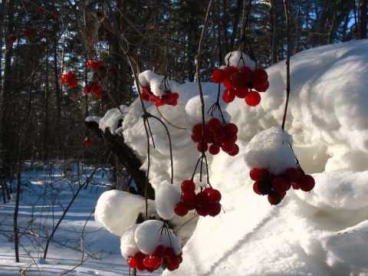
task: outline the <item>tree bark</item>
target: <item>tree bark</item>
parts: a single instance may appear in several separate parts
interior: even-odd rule
[[[360,0],[359,3],[359,13],[360,11],[359,18],[359,26],[360,38],[363,39],[367,38],[367,18],[368,14],[367,13],[368,5],[368,1],[366,0]]]

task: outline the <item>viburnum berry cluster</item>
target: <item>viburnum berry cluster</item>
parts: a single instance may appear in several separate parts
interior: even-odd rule
[[[91,138],[87,136],[88,137],[85,137],[84,141],[85,147],[91,147],[93,143],[93,142]]]
[[[93,70],[93,81],[90,81],[83,90],[82,93],[85,95],[91,94],[95,96],[96,98],[101,99],[103,95],[102,93],[103,89],[102,85],[100,83],[103,74],[100,72],[104,71],[104,66],[103,61],[99,60],[87,60],[86,63],[86,67]]]
[[[272,174],[267,168],[254,168],[250,170],[250,178],[255,181],[253,187],[254,192],[260,195],[268,195],[268,200],[272,205],[276,205],[280,203],[285,196],[287,192],[291,187],[294,189],[301,189],[302,191],[309,192],[314,188],[315,184],[314,178],[310,175],[307,174],[299,167],[295,168],[290,168],[286,169],[282,174],[276,175]]]
[[[87,60],[86,63],[86,67],[89,69],[97,70],[102,68],[103,66],[103,61]]]
[[[222,96],[223,102],[230,103],[237,97],[245,100],[245,103],[250,106],[257,106],[261,100],[260,92],[265,92],[269,89],[268,75],[266,71],[261,68],[255,69],[255,63],[245,54],[239,51],[235,51],[227,54],[225,58],[226,65],[215,69],[212,73],[211,78],[212,82],[226,86]]]
[[[238,129],[236,125],[232,123],[226,123],[222,124],[220,120],[216,118],[213,118],[208,121],[204,127],[201,123],[194,125],[192,129],[192,133],[191,137],[193,141],[197,143],[197,150],[200,152],[205,152],[208,150],[210,154],[214,155],[218,154],[221,148],[225,152],[231,156],[237,155],[239,151],[238,145],[236,144],[237,138]]]
[[[220,202],[221,198],[221,193],[217,190],[211,187],[204,188],[199,192],[195,193],[196,185],[192,179],[181,182],[181,188],[182,194],[179,202],[175,205],[174,212],[179,216],[184,216],[191,210],[196,210],[197,214],[201,216],[208,216],[208,215],[213,217],[218,215],[221,210],[221,206]]]
[[[165,105],[169,105],[176,106],[178,102],[179,94],[170,90],[164,90],[162,95],[161,96],[157,96],[153,94],[150,88],[150,86],[144,86],[146,87],[141,87],[141,95],[143,100],[152,102],[157,107]]]
[[[134,256],[128,257],[127,261],[129,268],[135,268],[140,271],[146,270],[150,272],[157,270],[161,267],[166,268],[171,271],[178,269],[182,260],[182,253],[177,255],[172,247],[166,247],[162,245],[158,245],[152,254],[148,255],[141,252],[136,253]]]
[[[64,72],[61,76],[61,84],[64,85],[68,86],[71,89],[76,88],[78,85],[77,77],[75,73],[72,71],[67,71],[69,72]]]
[[[101,99],[102,97],[102,92],[103,88],[102,87],[98,82],[94,81],[90,82],[89,82],[83,90],[82,93],[85,95],[91,94],[95,96],[96,98]]]

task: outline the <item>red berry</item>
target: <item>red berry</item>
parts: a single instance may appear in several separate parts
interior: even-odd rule
[[[298,183],[293,183],[291,184],[293,189],[296,190],[300,189],[300,187]]]
[[[59,16],[59,12],[57,11],[53,11],[52,13],[52,17],[55,19],[57,19]]]
[[[206,152],[208,150],[208,146],[206,142],[203,142],[201,141],[197,143],[197,150],[200,152]]]
[[[232,142],[234,141],[225,141],[222,145],[221,147],[223,151],[228,153],[232,151],[235,147],[235,143]]]
[[[197,123],[199,124],[194,125],[192,129],[192,134],[199,136],[203,135],[202,134],[203,126],[201,123]]]
[[[264,92],[268,90],[269,86],[269,82],[267,80],[265,83],[261,84],[255,84],[254,89],[258,91],[259,92]]]
[[[208,214],[208,210],[207,206],[202,206],[204,207],[200,206],[197,206],[196,209],[197,214],[201,216],[207,216]]]
[[[260,194],[265,195],[270,193],[272,188],[272,184],[271,181],[270,181],[266,179],[267,180],[256,181],[257,185],[257,190]]]
[[[235,124],[231,123],[229,123],[225,125],[224,128],[225,133],[229,135],[236,135],[238,132],[238,128]]]
[[[268,200],[271,205],[276,205],[280,203],[282,201],[283,197],[283,196],[276,192],[272,192],[274,191],[270,192],[268,196]]]
[[[92,146],[93,143],[91,138],[87,137],[84,139],[84,143],[86,147],[88,147]]]
[[[138,264],[138,263],[137,259],[133,257],[129,257],[127,261],[128,266],[131,268],[136,268]]]
[[[211,81],[216,83],[220,83],[225,79],[226,75],[224,71],[225,70],[220,69],[216,69],[212,72]]]
[[[229,78],[225,78],[223,82],[221,83],[228,89],[230,89],[232,86],[231,82]]]
[[[198,142],[201,140],[201,136],[196,134],[192,134],[191,137],[192,140],[197,143]]]
[[[232,102],[235,98],[235,93],[233,89],[231,88],[227,88],[226,90],[225,88],[224,94],[223,92],[222,98],[224,102],[228,103]]]
[[[151,255],[150,257],[149,255],[148,266],[146,264],[145,266],[154,270],[158,269],[160,267],[163,260],[161,257],[153,255]]]
[[[270,173],[269,172],[267,169],[263,168],[254,168],[250,170],[249,174],[251,179],[255,181],[260,181],[268,177]]]
[[[217,216],[221,211],[221,205],[219,203],[216,203],[209,205],[208,210],[208,215],[212,216],[213,217]]]
[[[314,187],[315,185],[315,181],[313,177],[309,175],[303,175],[298,183],[300,187],[300,189],[306,192],[307,192],[311,191]]]
[[[181,194],[181,198],[184,203],[190,203],[195,202],[196,198],[196,194],[194,193],[194,189],[193,191],[189,191]]]
[[[227,77],[228,78],[230,79],[233,74],[238,72],[238,69],[236,67],[232,66],[227,66],[224,70],[225,73]]]
[[[170,259],[174,256],[176,255],[176,254],[173,248],[171,247],[166,247],[165,252],[165,256]]]
[[[207,126],[210,131],[212,131],[216,132],[216,131],[221,129],[222,127],[222,125],[219,119],[215,118],[213,118],[208,121]]]
[[[208,202],[211,204],[218,203],[221,199],[221,194],[218,190],[211,188],[206,188],[204,191],[207,195]]]
[[[17,39],[17,36],[13,35],[9,36],[9,41],[10,43],[14,43]]]
[[[180,203],[177,203],[174,209],[175,214],[179,216],[185,216],[188,212],[188,210],[186,206],[183,202],[178,202]]]
[[[243,78],[246,82],[247,83],[249,83],[251,81],[252,73],[251,69],[248,67],[244,66],[244,67],[239,68],[238,72],[240,72],[242,74]]]
[[[213,141],[217,146],[221,145],[221,144],[226,138],[225,134],[223,130],[223,129],[219,130],[218,130],[213,137]]]
[[[219,153],[220,149],[219,147],[215,145],[211,145],[209,148],[209,152],[211,155],[215,155]]]
[[[236,88],[235,91],[235,95],[239,98],[245,98],[248,93],[249,92],[247,87],[243,87],[241,88]]]
[[[229,152],[227,153],[231,156],[234,156],[238,154],[239,152],[239,146],[236,144],[234,144],[234,148]]]
[[[291,182],[298,182],[303,175],[303,174],[301,170],[297,168],[288,168],[284,173],[287,179]]]
[[[239,88],[246,87],[247,83],[247,80],[242,76],[244,75],[238,72],[236,72],[232,74],[230,78],[231,83],[234,88]]]
[[[204,207],[208,205],[208,198],[207,194],[202,191],[203,192],[199,192],[196,196],[196,201],[197,207]]]
[[[32,36],[32,31],[29,29],[25,29],[23,33],[24,37],[26,37],[27,38]]]
[[[137,252],[134,256],[134,258],[136,258],[138,260],[143,261],[143,259],[147,256],[145,254],[141,252]]]
[[[253,186],[253,190],[256,194],[261,195],[262,195],[262,194],[259,189],[259,182],[254,182]]]
[[[186,180],[182,182],[181,186],[181,190],[183,193],[190,192],[194,192],[195,188],[195,182],[194,184],[193,180]]]
[[[263,84],[268,80],[268,76],[267,72],[263,69],[255,69],[253,73],[253,82],[255,86]]]
[[[279,193],[285,192],[285,191],[289,190],[291,185],[289,181],[286,179],[282,177],[278,176],[273,179],[272,184],[273,190]]]
[[[158,245],[153,253],[155,255],[159,257],[163,257],[165,253],[165,247],[163,245],[159,245],[159,247]]]
[[[245,103],[246,101],[247,105],[252,106],[256,106],[260,103],[261,99],[261,97],[259,93],[257,92],[252,91],[247,94],[245,98]]]

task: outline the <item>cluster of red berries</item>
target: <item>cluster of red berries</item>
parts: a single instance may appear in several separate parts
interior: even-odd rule
[[[87,60],[86,63],[86,67],[90,69],[97,70],[103,67],[103,61],[97,61],[91,60]]]
[[[277,175],[272,174],[268,169],[264,168],[254,168],[250,170],[250,178],[255,181],[253,187],[254,192],[260,195],[268,195],[268,200],[272,205],[276,205],[280,203],[285,196],[287,191],[292,187],[294,189],[300,189],[306,192],[310,191],[314,188],[315,184],[314,178],[311,175],[305,174],[303,170],[299,167],[297,168],[288,168],[284,173]]]
[[[82,92],[84,95],[93,94],[96,98],[101,99],[102,97],[102,87],[98,82],[92,81],[84,88]]]
[[[54,11],[50,12],[41,7],[38,7],[36,10],[36,12],[40,14],[47,13],[51,14],[51,16],[55,19],[57,19],[59,17],[59,13],[58,11]]]
[[[179,216],[185,216],[189,210],[194,210],[201,216],[217,216],[221,210],[221,206],[220,202],[221,198],[221,194],[218,190],[208,187],[196,194],[195,191],[196,186],[193,180],[186,180],[182,182],[181,187],[182,194],[180,200],[176,205],[174,209],[175,213]]]
[[[256,106],[260,103],[261,99],[259,92],[265,92],[269,87],[268,76],[267,72],[263,69],[256,69],[253,71],[248,67],[245,66],[240,68],[237,68],[233,66],[228,66],[223,69],[218,68],[214,70],[211,77],[211,80],[216,83],[222,83],[226,88],[222,96],[224,102],[229,103],[233,101],[236,97],[240,98],[244,98],[247,105],[252,106]]]
[[[162,266],[167,269],[171,271],[175,270],[179,267],[182,260],[182,254],[177,255],[172,247],[166,247],[160,244],[151,255],[147,255],[141,252],[139,252],[132,256],[127,259],[128,266],[131,268],[135,268],[140,271],[146,270],[152,272],[158,269]]]
[[[85,147],[91,147],[93,143],[93,142],[91,138],[87,136],[88,137],[85,137],[84,141]]]
[[[19,38],[15,35],[10,35],[8,39],[10,43],[13,43]]]
[[[71,71],[70,71],[63,73],[61,76],[61,84],[69,86],[69,88],[73,89],[74,88],[78,86],[78,84],[77,77],[75,73]]]
[[[176,106],[178,101],[179,95],[178,93],[173,92],[169,90],[165,91],[164,92],[162,96],[157,96],[153,94],[149,86],[145,86],[147,87],[141,87],[141,95],[143,100],[153,102],[157,108],[158,107],[164,105],[169,105]]]
[[[204,127],[200,123],[193,126],[192,133],[191,137],[193,141],[197,143],[197,150],[200,152],[205,152],[208,150],[210,154],[214,155],[219,154],[220,148],[225,152],[231,156],[235,156],[239,152],[239,148],[236,143],[237,139],[237,135],[238,129],[236,125],[232,123],[222,124],[219,119],[213,118],[208,121]]]

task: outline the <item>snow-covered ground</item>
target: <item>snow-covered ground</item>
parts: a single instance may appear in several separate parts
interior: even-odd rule
[[[218,276],[254,275],[368,275],[368,108],[368,40],[360,40],[308,50],[295,55],[291,61],[291,77],[292,89],[286,129],[293,137],[293,148],[304,170],[315,178],[316,186],[312,192],[290,191],[278,206],[271,206],[266,199],[254,193],[249,175],[250,169],[244,161],[249,141],[261,131],[281,125],[285,96],[285,61],[281,62],[267,69],[269,75],[270,89],[262,95],[262,103],[256,107],[246,106],[243,99],[237,99],[225,108],[233,123],[239,127],[238,142],[240,150],[238,156],[232,157],[222,152],[214,157],[209,157],[210,175],[213,186],[221,191],[223,212],[218,217],[201,217],[192,236],[183,248],[183,262],[178,270],[172,272],[164,271],[164,275]],[[189,108],[189,115],[186,106],[198,92],[197,84],[189,83],[174,86],[180,97],[178,106],[161,106],[159,114],[155,107],[148,107],[151,113],[169,122],[174,154],[174,184],[178,187],[183,180],[191,178],[198,155],[195,145],[190,138],[193,114],[201,114],[195,106]],[[159,123],[152,121],[151,127],[156,146],[151,153],[151,169],[150,180],[156,190],[166,181],[170,180],[170,163],[167,138],[164,130]],[[122,131],[126,142],[136,151],[143,161],[147,161],[144,129],[141,117],[142,111],[139,102],[134,102],[124,116]],[[204,82],[203,87],[206,97],[206,103],[216,99],[217,85]],[[276,157],[276,162],[284,162]]]
[[[94,220],[93,213],[97,199],[102,192],[108,190],[109,178],[109,171],[105,169],[99,169],[86,189],[82,189],[79,195],[64,219],[56,233],[49,247],[46,261],[42,259],[45,245],[45,237],[50,234],[53,227],[79,187],[79,183],[83,184],[87,176],[93,172],[94,168],[81,164],[80,170],[81,174],[79,182],[75,165],[65,176],[57,163],[52,170],[42,168],[38,163],[38,168],[25,171],[22,176],[22,188],[19,223],[21,232],[20,263],[15,263],[14,250],[14,244],[12,240],[12,233],[14,201],[4,204],[0,203],[0,276],[21,275],[102,275],[106,276],[121,275],[129,275],[129,270],[121,256],[119,246],[119,238],[110,234]]]

